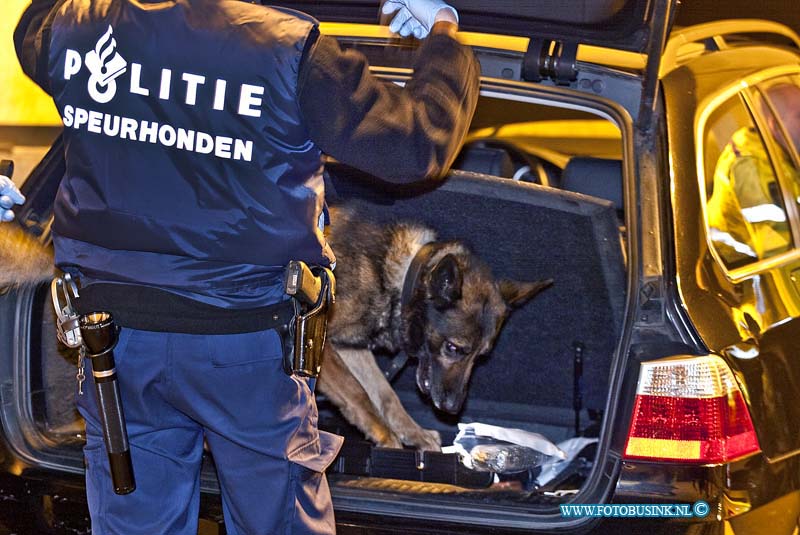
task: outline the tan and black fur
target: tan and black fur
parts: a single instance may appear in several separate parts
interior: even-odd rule
[[[36,284],[52,279],[54,273],[53,256],[51,248],[45,247],[35,237],[23,231],[21,227],[15,222],[0,223],[0,286]]]
[[[459,412],[465,398],[471,370],[477,356],[489,353],[505,319],[513,308],[520,305],[551,284],[550,280],[533,282],[497,281],[486,264],[459,241],[437,242],[433,229],[410,222],[378,227],[348,210],[337,210],[332,213],[328,239],[337,257],[337,299],[329,325],[326,359],[317,387],[338,406],[347,419],[379,445],[390,447],[406,445],[428,450],[439,450],[440,440],[437,431],[422,429],[408,414],[380,369],[372,352],[379,349],[392,354],[403,351],[417,361],[416,380],[418,387],[438,409],[451,413]],[[428,260],[420,268],[416,282],[405,303],[401,298],[406,277],[415,255],[428,243],[432,243]]]

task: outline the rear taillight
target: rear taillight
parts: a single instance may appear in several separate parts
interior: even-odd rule
[[[641,364],[636,400],[625,452],[625,458],[710,464],[727,462],[758,451],[760,447],[743,396],[727,364],[718,356],[676,357]]]

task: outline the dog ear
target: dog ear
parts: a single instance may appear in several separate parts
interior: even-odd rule
[[[431,273],[429,292],[431,297],[434,301],[434,305],[438,308],[446,308],[461,298],[462,280],[462,273],[457,261],[453,255],[447,254],[436,264]]]
[[[549,279],[532,282],[522,282],[504,279],[499,282],[500,292],[505,302],[511,307],[519,307],[540,292],[553,284],[553,279]]]

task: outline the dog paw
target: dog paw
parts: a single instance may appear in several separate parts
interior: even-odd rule
[[[425,429],[424,433],[426,440],[422,445],[422,450],[433,451],[441,451],[441,438],[439,432],[435,430],[431,430]]]
[[[441,439],[439,433],[435,430],[424,429],[420,428],[418,431],[409,436],[404,438],[403,442],[408,445],[424,451],[441,451]]]
[[[389,448],[402,449],[402,441],[393,433],[387,430],[387,432],[376,438],[376,442],[380,447]]]

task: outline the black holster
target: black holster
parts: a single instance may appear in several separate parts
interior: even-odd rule
[[[331,270],[320,266],[308,266],[302,262],[292,261],[287,268],[285,286],[286,293],[291,296],[296,313],[283,332],[284,356],[284,367],[287,374],[314,378],[318,376],[322,365],[327,326],[328,313],[335,298],[335,279]]]

